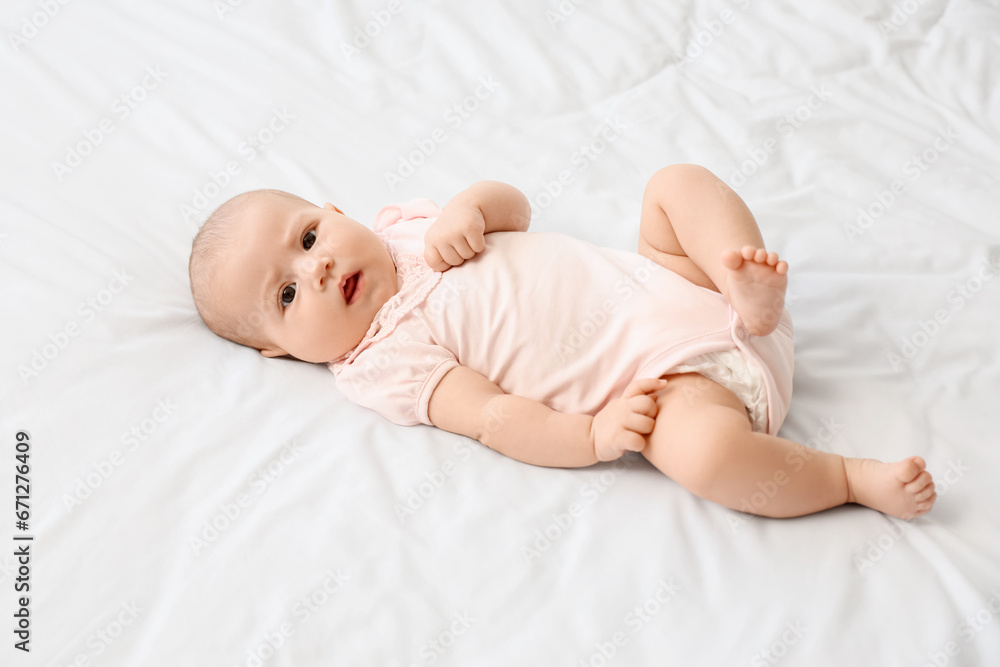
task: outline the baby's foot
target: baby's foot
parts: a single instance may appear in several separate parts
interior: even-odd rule
[[[721,257],[722,264],[728,271],[723,292],[734,309],[746,325],[751,334],[761,336],[769,334],[776,328],[784,309],[784,300],[787,283],[788,263],[779,260],[778,254],[748,245],[738,251],[733,249],[725,250]]]
[[[871,459],[844,458],[848,482],[848,502],[858,503],[902,519],[910,519],[923,514],[930,510],[937,498],[931,474],[925,470],[925,461],[919,457],[914,456],[894,463],[886,463]]]

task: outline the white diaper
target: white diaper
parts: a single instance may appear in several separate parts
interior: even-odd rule
[[[693,372],[698,373],[727,388],[741,399],[751,420],[753,431],[767,433],[768,424],[766,388],[761,374],[749,365],[741,351],[734,349],[704,354],[691,358],[688,363],[680,365],[669,371],[673,373],[682,373]]]

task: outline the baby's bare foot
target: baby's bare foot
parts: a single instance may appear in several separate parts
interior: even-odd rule
[[[845,458],[844,463],[848,481],[848,502],[858,503],[902,519],[911,519],[930,510],[937,498],[931,474],[925,470],[925,461],[915,456],[893,463],[886,463],[871,459]]]
[[[783,312],[788,266],[785,261],[779,261],[778,254],[748,245],[738,251],[733,249],[723,251],[721,258],[723,265],[729,270],[723,291],[734,309],[747,326],[750,333],[759,336],[770,334],[777,326]]]

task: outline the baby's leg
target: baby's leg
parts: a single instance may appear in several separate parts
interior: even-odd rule
[[[771,517],[790,517],[809,514],[850,502],[859,503],[900,518],[911,518],[929,511],[936,498],[933,482],[920,457],[912,457],[893,463],[851,458],[811,449],[785,439],[753,432],[742,401],[726,388],[696,373],[666,375],[670,382],[657,396],[658,412],[653,432],[646,438],[647,444],[642,453],[653,465],[696,495],[731,508]]]
[[[680,164],[662,168],[650,180],[643,195],[638,252],[701,286],[722,292],[753,335],[767,335],[776,327],[784,308],[787,266],[775,253],[768,253],[756,221],[744,202],[732,189],[706,169],[696,165]]]

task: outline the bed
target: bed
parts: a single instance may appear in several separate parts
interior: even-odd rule
[[[15,0],[3,6],[0,265],[4,319],[0,493],[5,511],[0,562],[0,612],[7,621],[0,664],[47,667],[117,665],[480,665],[1000,665],[1000,353],[1000,6],[994,1],[703,2],[493,1],[166,2]],[[366,225],[384,204],[425,196],[441,204],[478,179],[500,180],[518,186],[533,203],[532,230],[564,232],[598,245],[635,251],[642,189],[657,168],[682,161],[705,165],[737,190],[757,217],[769,246],[791,263],[788,305],[795,324],[795,396],[780,435],[827,451],[892,460],[919,453],[937,479],[939,499],[932,513],[907,523],[852,505],[795,520],[764,519],[710,504],[686,492],[635,454],[586,469],[547,469],[509,460],[470,439],[425,426],[400,427],[342,398],[327,367],[264,357],[210,335],[191,304],[186,269],[192,236],[211,210],[238,192],[272,186],[335,205]]]

